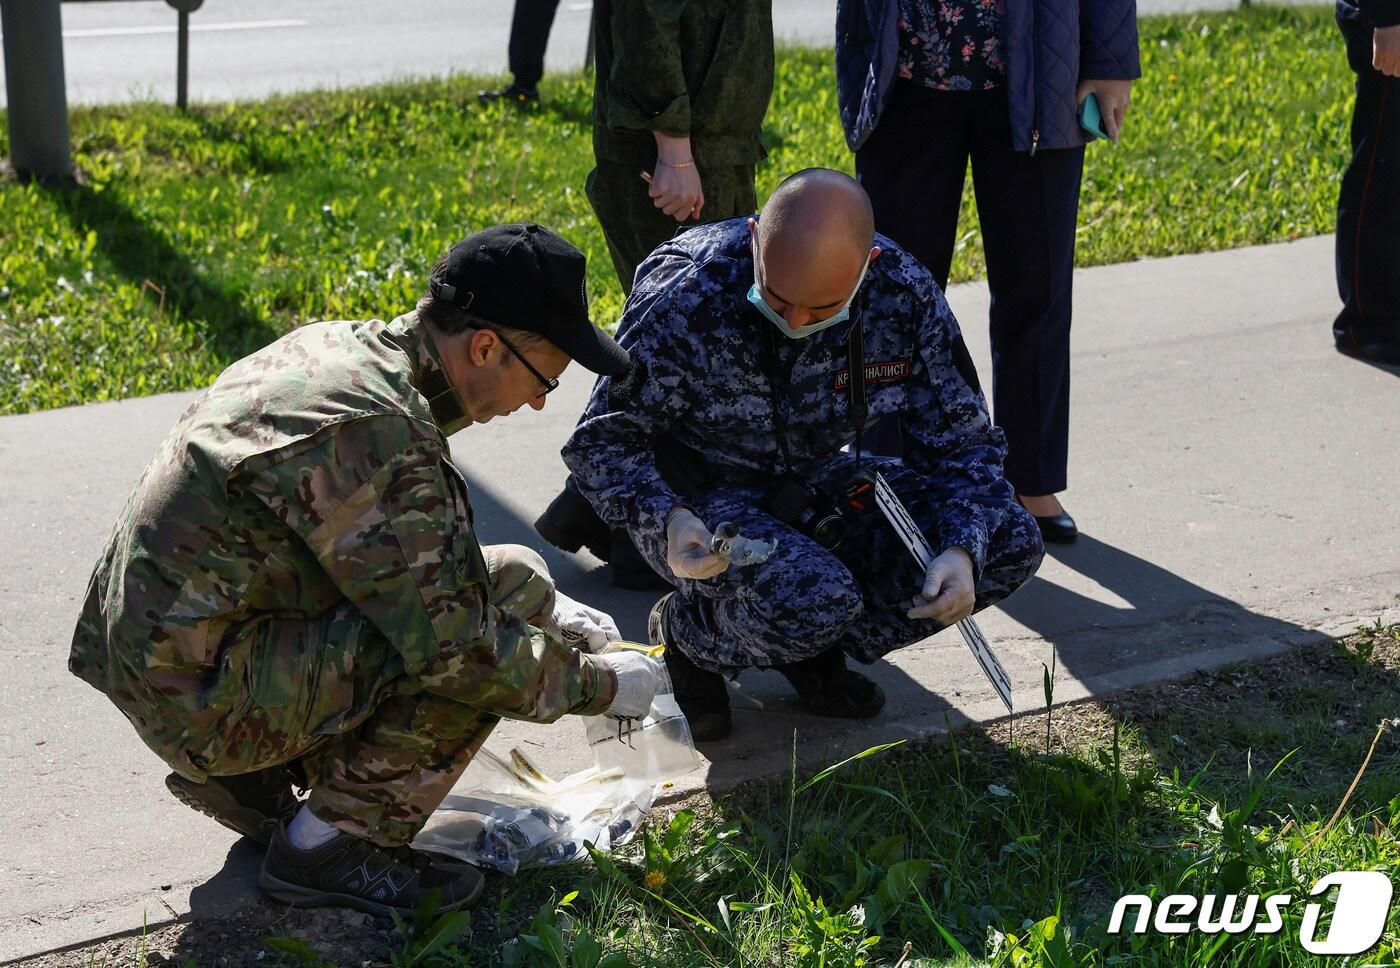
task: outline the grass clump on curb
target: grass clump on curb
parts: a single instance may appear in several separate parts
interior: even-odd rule
[[[615,319],[622,299],[582,185],[591,164],[591,84],[583,76],[549,81],[544,109],[526,114],[475,103],[479,79],[458,77],[334,93],[312,93],[241,104],[196,106],[188,115],[155,104],[74,110],[70,127],[85,185],[66,189],[0,184],[0,414],[205,386],[226,364],[295,326],[316,319],[386,317],[410,307],[435,256],[467,231],[498,222],[533,219],[559,231],[587,253],[596,319]],[[1145,18],[1141,21],[1144,79],[1137,86],[1125,143],[1089,148],[1078,245],[1080,265],[1283,240],[1331,231],[1337,182],[1344,162],[1351,79],[1331,15],[1321,8],[1262,8],[1227,13]],[[771,156],[759,169],[760,199],[791,171],[814,164],[852,169],[837,118],[831,51],[790,49],[779,52],[776,94],[764,129]],[[966,280],[983,272],[969,185],[952,276]],[[9,152],[0,123],[0,155]]]

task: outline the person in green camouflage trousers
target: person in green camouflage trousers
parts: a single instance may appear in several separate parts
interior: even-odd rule
[[[96,566],[74,637],[69,669],[112,699],[147,745],[174,770],[166,783],[181,800],[269,846],[260,881],[273,896],[293,903],[345,903],[377,914],[411,909],[424,890],[439,889],[446,909],[470,903],[481,890],[481,874],[466,865],[432,862],[404,848],[456,781],[500,717],[548,723],[567,713],[639,715],[649,707],[657,678],[648,660],[591,654],[571,644],[583,637],[595,648],[618,636],[610,618],[556,593],[542,558],[523,546],[480,546],[464,477],[452,462],[446,436],[525,406],[538,410],[571,358],[599,374],[622,375],[628,356],[587,317],[583,256],[565,241],[533,224],[488,228],[462,241],[438,264],[416,309],[391,321],[322,322],[300,328],[228,368],[184,413],[143,475]],[[297,809],[292,783],[311,792]]]
[[[594,145],[596,166],[587,178],[586,192],[602,227],[624,293],[630,293],[635,269],[652,250],[676,234],[678,223],[730,219],[757,210],[753,169],[765,156],[760,131],[773,88],[774,64],[771,0],[595,0],[593,7],[595,47]]]

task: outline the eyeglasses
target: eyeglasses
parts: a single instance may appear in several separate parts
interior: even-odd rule
[[[538,370],[530,362],[509,340],[496,330],[490,330],[520,362],[543,386],[543,390],[537,396],[543,397],[559,387],[558,379],[547,378]]]

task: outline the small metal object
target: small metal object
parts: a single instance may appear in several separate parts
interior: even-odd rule
[[[776,542],[769,542],[743,537],[737,525],[727,521],[719,524],[713,533],[710,545],[710,551],[734,565],[743,566],[757,564],[767,560],[777,548]]]
[[[618,742],[635,749],[635,743],[632,739],[633,734],[641,729],[640,724],[644,717],[616,717],[618,728]]]

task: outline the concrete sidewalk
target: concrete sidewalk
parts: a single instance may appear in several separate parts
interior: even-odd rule
[[[1282,245],[1089,269],[1077,274],[1070,509],[1085,531],[1079,544],[1052,553],[1037,579],[981,621],[1016,684],[1018,710],[1042,703],[1041,664],[1058,652],[1060,702],[1278,650],[1377,619],[1400,620],[1400,524],[1391,495],[1400,480],[1400,373],[1342,358],[1331,347],[1329,324],[1336,307],[1330,236]],[[0,814],[0,962],[174,917],[223,909],[249,898],[258,853],[165,794],[165,771],[108,702],[65,671],[69,638],[90,569],[138,474],[191,395],[171,395],[0,419]],[[1002,709],[955,632],[944,632],[873,667],[891,699],[881,719],[856,729],[799,715],[772,672],[742,678],[742,708],[732,741],[705,750],[710,764],[688,784],[721,787],[787,766],[795,730],[803,757],[818,761],[958,722],[996,718]],[[547,409],[463,432],[452,443],[473,487],[479,529],[490,540],[540,546],[565,591],[612,611],[629,637],[642,637],[652,596],[614,591],[592,557],[562,555],[542,545],[529,524],[564,479],[556,454],[589,390],[586,375],[573,368]],[[522,744],[547,767],[566,773],[586,757],[579,726],[567,720],[548,728],[507,724],[492,741],[501,748]],[[949,294],[986,378],[986,290],[969,284]]]

